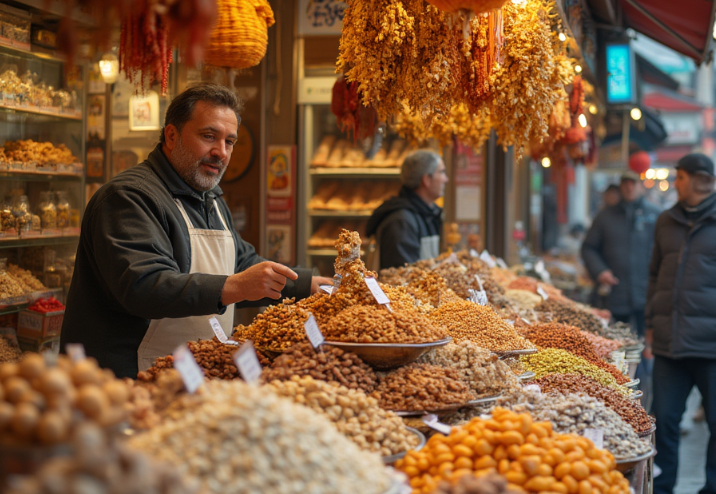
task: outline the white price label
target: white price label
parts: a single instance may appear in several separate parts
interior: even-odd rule
[[[308,320],[305,322],[304,327],[308,338],[314,348],[317,349],[324,343],[325,339],[321,332],[313,315],[310,313]]]
[[[488,305],[488,300],[486,292],[483,290],[478,291],[473,289],[468,289],[469,296],[468,300],[474,303],[484,306]]]
[[[252,343],[247,340],[233,355],[234,361],[241,374],[244,381],[250,384],[257,384],[262,372],[262,369]]]
[[[72,362],[77,362],[86,358],[85,350],[83,344],[73,344],[67,343],[65,347],[66,352]]]
[[[478,252],[474,249],[470,249],[469,252],[470,256],[474,258],[479,258],[480,256],[479,252]]]
[[[603,429],[585,429],[582,434],[582,436],[592,441],[597,449],[603,449]]]
[[[548,295],[542,286],[538,286],[537,289],[537,293],[544,299],[542,300],[546,300],[550,297]]]
[[[319,288],[320,289],[329,295],[333,295],[335,288],[334,286],[330,285],[320,285]]]
[[[496,261],[497,266],[503,269],[508,269],[508,266],[505,261],[501,258],[497,258]]]
[[[526,391],[530,391],[535,392],[539,394],[541,394],[541,388],[536,384],[531,384],[524,386],[523,390],[524,389]]]
[[[422,417],[422,421],[429,427],[436,431],[441,433],[445,435],[449,435],[451,433],[452,427],[446,424],[439,422],[437,415],[433,414],[428,414]]]
[[[234,345],[238,345],[238,342],[233,340],[229,340],[220,323],[216,317],[210,317],[209,322],[217,338],[221,343],[225,344]]]
[[[480,255],[480,259],[487,264],[489,268],[494,268],[496,265],[495,261],[492,258],[487,250],[484,250]]]
[[[193,355],[186,345],[181,345],[175,349],[173,353],[174,361],[174,366],[180,374],[186,388],[189,393],[194,393],[202,384],[204,380],[204,375],[202,369],[196,362]]]
[[[365,280],[367,286],[377,302],[382,305],[386,304],[390,304],[390,301],[386,294],[383,291],[376,279],[372,277],[366,277]]]

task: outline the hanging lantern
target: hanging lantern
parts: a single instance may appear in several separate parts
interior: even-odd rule
[[[651,159],[648,153],[644,151],[638,151],[630,156],[628,165],[631,170],[637,173],[641,174],[646,172],[650,168],[651,164]]]
[[[506,2],[506,0],[427,0],[428,3],[446,12],[455,13],[462,10],[465,11],[470,11],[474,13],[485,13],[495,9],[501,8]]]
[[[204,60],[208,64],[221,67],[246,68],[258,65],[265,55],[268,42],[268,28],[275,23],[272,9],[266,0],[217,0],[218,18],[212,32]]]

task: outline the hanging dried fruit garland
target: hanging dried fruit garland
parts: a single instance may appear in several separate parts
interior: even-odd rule
[[[377,116],[375,110],[371,107],[366,107],[361,103],[357,83],[350,83],[346,82],[345,78],[341,77],[336,81],[332,90],[331,111],[336,116],[338,125],[341,131],[353,136],[354,141],[368,137],[373,136],[377,123]]]

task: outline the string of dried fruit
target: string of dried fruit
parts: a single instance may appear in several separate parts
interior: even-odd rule
[[[331,111],[336,116],[338,125],[341,131],[350,135],[352,133],[354,141],[364,138],[373,136],[377,122],[377,116],[375,110],[370,106],[366,107],[361,103],[358,88],[358,84],[354,82],[347,82],[344,77],[340,77],[333,86],[331,104]]]

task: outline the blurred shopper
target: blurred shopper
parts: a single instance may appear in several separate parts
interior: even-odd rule
[[[678,161],[675,185],[679,199],[677,205],[660,215],[656,225],[654,246],[650,268],[647,310],[647,352],[651,351],[655,356],[653,377],[655,382],[653,410],[657,418],[656,447],[658,454],[655,460],[663,473],[655,479],[655,494],[671,494],[677,478],[680,434],[678,425],[685,410],[687,397],[694,386],[698,386],[711,435],[708,443],[706,463],[706,485],[700,490],[700,494],[716,494],[716,203],[714,165],[709,158],[701,154],[690,154]]]
[[[602,209],[608,207],[612,206],[616,206],[621,200],[621,196],[620,187],[615,184],[610,184],[604,191],[602,195]]]
[[[622,175],[620,186],[621,199],[616,205],[608,206],[597,214],[582,246],[582,257],[589,274],[599,287],[600,293],[606,296],[607,302],[606,308],[611,311],[617,321],[630,322],[640,336],[644,334],[644,312],[649,272],[649,254],[652,249],[655,222],[660,212],[658,207],[645,200],[640,177],[635,172],[627,171]]]
[[[375,234],[379,249],[379,269],[402,266],[407,263],[413,263],[419,260],[433,258],[439,256],[440,238],[443,223],[442,209],[435,204],[436,200],[443,196],[448,179],[442,158],[434,151],[420,150],[414,152],[404,159],[401,171],[402,187],[397,197],[390,198],[374,211],[367,224],[366,233],[369,238]]]

